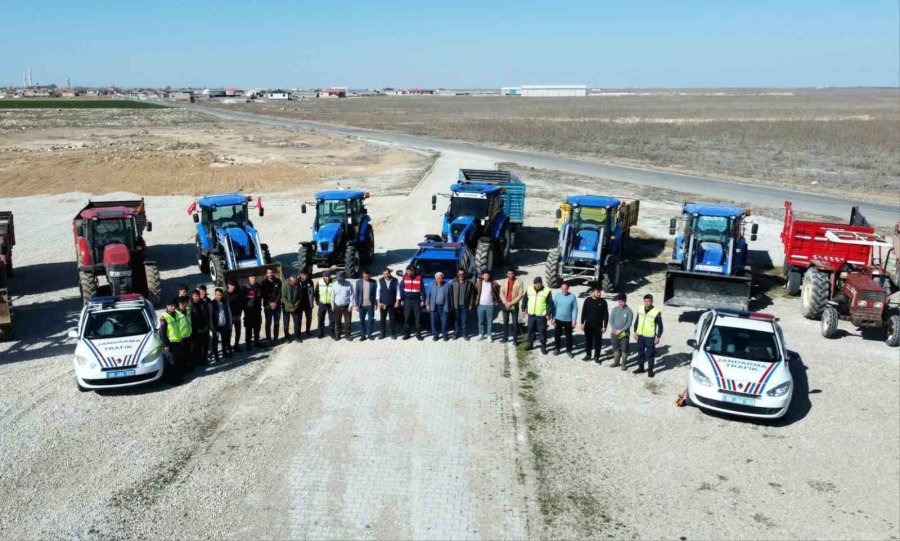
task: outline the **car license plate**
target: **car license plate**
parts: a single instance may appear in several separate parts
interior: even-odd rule
[[[114,371],[106,372],[106,379],[131,376],[135,375],[135,370],[118,370]]]
[[[751,406],[755,405],[756,401],[755,399],[725,394],[721,394],[723,401],[740,405]]]

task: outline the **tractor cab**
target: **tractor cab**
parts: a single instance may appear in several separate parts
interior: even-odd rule
[[[324,191],[315,194],[316,217],[314,223],[314,230],[318,230],[331,224],[359,225],[367,213],[364,201],[369,196],[367,192],[347,190]],[[307,206],[304,202],[301,206],[301,213],[307,213]]]
[[[566,202],[562,203],[557,211],[558,227],[571,237],[569,258],[579,259],[594,260],[598,257],[598,248],[601,253],[606,246],[601,246],[601,241],[610,241],[615,243],[620,239],[619,230],[621,199],[606,197],[585,195],[569,196]],[[617,245],[611,251],[618,251]]]
[[[446,242],[463,242],[472,247],[481,236],[490,236],[488,233],[499,217],[503,216],[504,206],[502,196],[505,192],[504,187],[475,183],[458,183],[451,186],[450,194],[445,195],[450,198],[450,205],[444,216],[441,237]],[[437,196],[432,196],[432,209],[436,209]]]
[[[315,215],[313,223],[311,242],[302,242],[298,254],[297,269],[311,272],[314,265],[327,268],[337,265],[343,266],[348,276],[355,279],[359,274],[361,264],[368,264],[373,260],[375,246],[374,233],[365,203],[370,193],[357,190],[332,190],[315,193]],[[301,213],[307,213],[307,203],[301,204]]]
[[[130,253],[143,250],[144,246],[140,233],[141,228],[137,221],[137,215],[134,209],[123,207],[113,207],[114,208],[90,209],[80,214],[81,221],[77,228],[77,236],[85,239],[87,248],[90,252],[90,260],[95,264],[104,262],[104,254],[108,251]]]
[[[749,209],[728,205],[685,203],[683,207],[680,234],[675,237],[673,261],[684,262],[686,257],[693,260],[687,262],[688,270],[695,272],[707,272],[727,275],[744,270],[747,260],[747,243],[744,237],[744,226],[747,218],[752,213]],[[670,223],[670,234],[676,234],[678,218],[671,218]],[[758,224],[752,224],[750,240],[756,240]]]

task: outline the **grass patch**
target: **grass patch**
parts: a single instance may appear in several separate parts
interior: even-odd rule
[[[159,104],[139,101],[121,100],[55,100],[51,99],[45,100],[37,100],[25,98],[17,99],[0,99],[0,109],[117,109],[162,109],[167,107]]]

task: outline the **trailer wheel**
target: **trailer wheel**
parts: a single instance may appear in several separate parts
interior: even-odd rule
[[[475,257],[476,273],[479,276],[486,271],[490,273],[493,269],[494,259],[494,245],[491,239],[486,237],[484,237],[478,240]]]
[[[823,311],[821,321],[821,333],[824,338],[832,338],[836,337],[839,318],[838,310],[833,306],[827,304]]]
[[[547,282],[547,286],[551,288],[559,288],[562,282],[560,274],[560,252],[558,247],[552,249],[549,251],[545,265],[545,275]]]
[[[620,282],[620,259],[615,255],[609,255],[606,260],[605,269],[602,279],[602,287],[605,292],[614,292],[618,289]]]
[[[312,247],[308,245],[301,245],[298,251],[297,268],[298,273],[306,272],[311,275],[312,273]]]
[[[209,256],[210,273],[210,277],[215,285],[216,287],[225,288],[225,279],[226,269],[224,261],[217,255],[213,254]]]
[[[98,283],[97,276],[91,272],[79,271],[79,286],[84,304],[87,305],[91,297],[97,296],[98,291]]]
[[[210,265],[208,257],[204,256],[202,248],[199,233],[195,240],[195,250],[196,250],[198,266],[201,273],[206,274],[210,272]]]
[[[147,289],[147,298],[156,309],[162,307],[162,287],[160,275],[158,268],[155,264],[146,264],[145,269]]]
[[[826,305],[829,294],[829,278],[827,273],[820,272],[814,267],[810,267],[806,272],[804,276],[801,292],[801,314],[808,319],[819,319]]]
[[[348,278],[358,278],[360,270],[360,258],[358,249],[356,245],[351,243],[348,243],[345,250],[345,272]]]
[[[888,319],[885,326],[886,334],[887,332],[885,343],[891,347],[897,347],[900,343],[900,315],[895,314]]]
[[[802,280],[802,274],[798,271],[792,270],[787,273],[786,280],[785,288],[788,295],[793,296],[797,296],[800,292]]]

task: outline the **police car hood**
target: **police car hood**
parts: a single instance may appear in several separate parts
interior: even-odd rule
[[[76,350],[76,354],[89,358],[93,358],[105,369],[110,368],[131,367],[137,365],[142,356],[149,351],[148,346],[155,342],[153,331],[146,334],[104,339],[96,339],[82,338]]]
[[[693,365],[709,375],[720,389],[736,392],[757,395],[761,394],[765,389],[783,382],[786,378],[784,363],[780,362],[769,362],[752,360],[700,351],[695,354]]]

